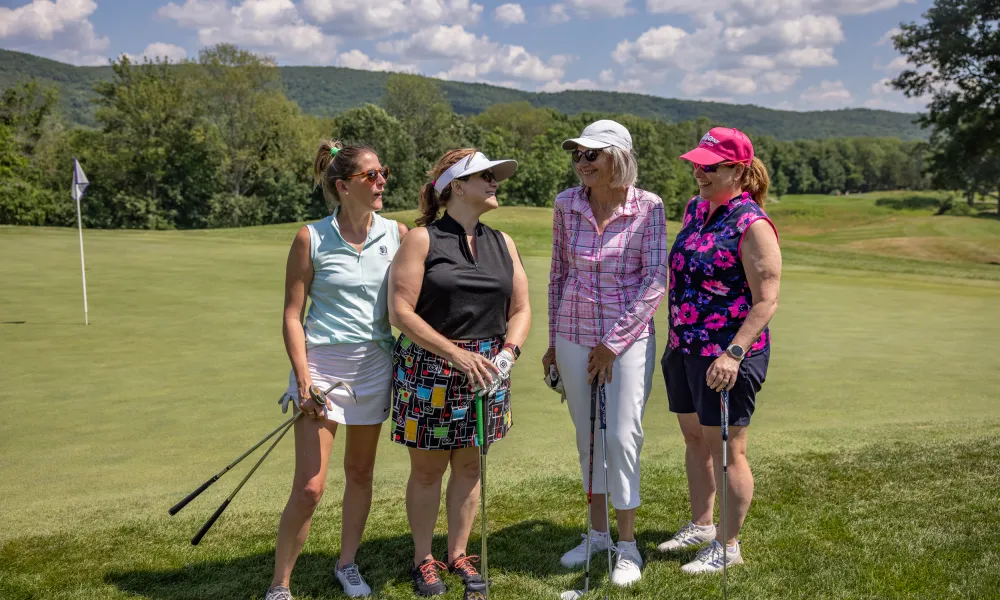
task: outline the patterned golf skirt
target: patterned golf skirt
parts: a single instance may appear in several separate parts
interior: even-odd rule
[[[408,447],[432,450],[451,450],[476,446],[476,409],[475,396],[470,389],[471,383],[464,374],[445,359],[421,347],[404,335],[399,336],[393,351],[392,412],[391,440]],[[503,438],[511,426],[509,378],[501,386],[494,396],[483,399],[488,445]],[[492,360],[502,348],[503,338],[497,337],[490,339],[456,342],[460,348],[480,354]]]

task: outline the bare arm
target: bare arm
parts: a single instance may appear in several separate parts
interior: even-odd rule
[[[302,227],[294,239],[287,259],[282,333],[287,355],[290,360],[297,384],[301,408],[310,416],[319,417],[323,413],[316,414],[316,408],[309,399],[308,387],[312,384],[307,360],[305,335],[303,323],[306,302],[313,277],[313,267],[310,255],[310,235],[307,227]]]
[[[747,349],[756,341],[775,313],[778,305],[782,259],[777,237],[771,224],[766,219],[760,219],[752,224],[746,232],[742,247],[742,262],[752,294],[752,307],[746,319],[734,338],[732,343]]]
[[[419,227],[407,234],[393,259],[389,277],[389,313],[390,323],[423,348],[453,363],[484,389],[492,379],[488,374],[496,372],[496,368],[484,358],[460,348],[431,327],[423,318],[416,314],[415,309],[421,290],[425,264],[430,242],[429,235],[425,228]]]
[[[401,241],[409,230],[409,228],[404,224],[400,222],[397,222],[397,226],[399,234],[399,238]]]
[[[511,237],[504,232],[503,236],[513,261],[513,292],[508,313],[508,323],[506,341],[519,347],[523,346],[529,330],[531,321],[531,313],[528,290],[528,282],[521,258]]]

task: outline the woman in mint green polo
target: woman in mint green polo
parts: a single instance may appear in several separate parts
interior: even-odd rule
[[[280,522],[276,546],[274,575],[266,600],[291,600],[289,585],[291,572],[308,534],[313,514],[325,488],[329,458],[335,436],[342,429],[346,431],[345,484],[342,514],[341,551],[335,574],[349,597],[369,596],[371,591],[354,562],[372,501],[372,474],[382,422],[389,417],[393,338],[387,312],[387,273],[407,227],[375,214],[383,207],[382,196],[389,172],[369,146],[321,142],[314,164],[315,181],[320,184],[332,215],[301,228],[293,241],[286,267],[283,338],[292,367],[287,393],[306,416],[295,423],[296,468],[291,493]],[[312,401],[307,389],[313,384],[327,390],[338,380],[352,385],[357,402],[341,387],[330,393],[325,407]],[[311,303],[303,324],[307,297]]]

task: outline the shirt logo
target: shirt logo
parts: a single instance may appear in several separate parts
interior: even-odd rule
[[[388,250],[386,246],[382,244],[379,248],[379,252],[381,256],[385,256],[388,254]]]
[[[716,144],[720,141],[713,137],[710,133],[706,133],[701,140],[701,143]]]

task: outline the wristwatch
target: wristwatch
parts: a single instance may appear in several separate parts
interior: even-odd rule
[[[511,343],[505,343],[501,349],[510,349],[513,354],[515,361],[520,357],[521,352],[520,348],[516,345]]]
[[[726,350],[726,353],[731,357],[738,361],[740,361],[744,358],[745,354],[745,350],[740,346],[736,344],[730,344]]]

